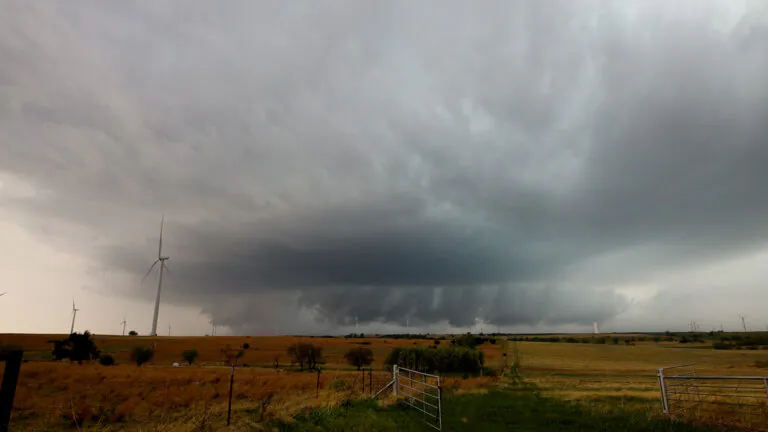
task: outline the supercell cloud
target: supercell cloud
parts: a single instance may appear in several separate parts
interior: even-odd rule
[[[632,300],[617,289],[665,269],[706,264],[763,247],[768,226],[768,169],[768,23],[766,7],[735,2],[700,1],[464,2],[223,2],[71,2],[66,5],[5,1],[0,18],[0,172],[30,186],[31,192],[4,199],[19,224],[69,252],[139,279],[151,262],[160,215],[165,213],[170,272],[164,302],[198,307],[234,332],[257,332],[284,316],[284,330],[340,328],[357,319],[372,326],[469,327],[478,319],[497,326],[590,324],[622,314]],[[152,301],[152,286],[122,290],[119,295]]]

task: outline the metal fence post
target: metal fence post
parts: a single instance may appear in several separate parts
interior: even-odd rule
[[[438,429],[442,431],[441,410],[442,388],[440,382],[440,377],[438,374],[437,379],[437,394],[438,398],[437,403],[437,413],[436,411],[438,425]]]
[[[394,395],[399,395],[399,378],[398,367],[397,365],[393,365],[393,389]]]
[[[669,409],[666,389],[666,385],[664,376],[664,372],[663,368],[658,368],[658,378],[660,387],[662,402],[663,413],[669,415]]]
[[[23,351],[20,350],[16,351],[11,351],[3,353],[0,359],[5,360],[6,363],[2,383],[0,387],[0,432],[7,432],[9,428],[10,419],[23,355]]]

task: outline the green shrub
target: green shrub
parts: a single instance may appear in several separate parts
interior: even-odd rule
[[[198,351],[194,349],[190,350],[185,350],[182,354],[182,359],[187,362],[190,366],[194,363],[198,356]]]
[[[479,373],[484,364],[484,353],[478,350],[456,345],[433,349],[428,349],[424,347],[396,347],[390,352],[385,361],[386,366],[398,365],[405,368],[427,372],[454,373],[460,372]]]
[[[154,351],[152,348],[136,347],[131,352],[130,359],[135,362],[139,366],[152,360],[154,356]]]

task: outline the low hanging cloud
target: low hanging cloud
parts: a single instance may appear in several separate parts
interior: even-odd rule
[[[166,251],[172,258],[163,301],[195,306],[237,332],[253,332],[278,322],[285,330],[349,326],[356,315],[362,324],[466,327],[479,319],[496,325],[583,324],[610,319],[625,310],[631,301],[613,286],[646,278],[658,269],[704,264],[766,246],[759,234],[768,228],[768,202],[765,198],[768,122],[768,21],[765,9],[715,1],[647,2],[488,3],[483,5],[388,2],[383,4],[250,2],[83,3],[63,6],[7,2],[0,21],[0,69],[0,171],[28,183],[34,193],[5,199],[18,222],[62,249],[140,278],[152,260],[160,214],[166,214]],[[122,294],[152,300],[152,288],[146,285]],[[599,262],[615,256],[609,268]]]

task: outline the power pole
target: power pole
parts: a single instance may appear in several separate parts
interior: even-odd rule
[[[743,331],[746,332],[747,332],[747,329],[745,321],[745,316],[740,316],[741,321],[742,323]]]

